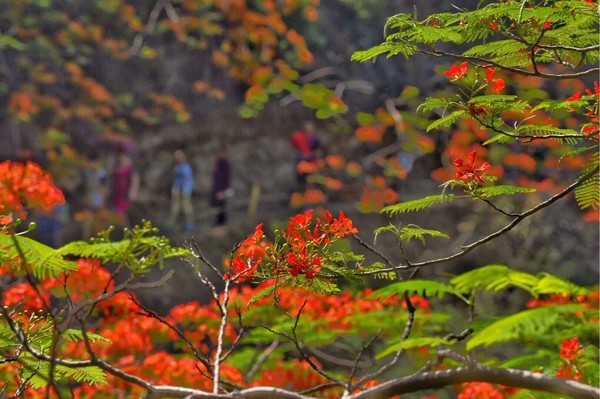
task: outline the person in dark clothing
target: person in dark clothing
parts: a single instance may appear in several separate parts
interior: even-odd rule
[[[226,207],[227,198],[232,195],[231,182],[231,165],[223,148],[219,148],[216,153],[212,176],[212,185],[210,195],[210,200],[211,206],[217,208],[216,226],[221,226],[225,224],[227,220]]]

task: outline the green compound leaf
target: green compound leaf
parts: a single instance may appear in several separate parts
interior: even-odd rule
[[[440,195],[433,195],[425,197],[420,199],[403,202],[396,204],[391,205],[383,208],[381,212],[389,214],[393,216],[402,213],[418,211],[435,205],[444,202],[448,202],[452,201],[456,197],[452,194],[442,194]]]
[[[481,346],[487,347],[493,344],[520,339],[529,336],[540,336],[553,329],[558,322],[564,322],[564,318],[573,313],[584,308],[582,304],[570,304],[566,305],[549,306],[530,309],[505,317],[497,321],[474,333],[466,345],[466,349],[470,351],[475,348]]]

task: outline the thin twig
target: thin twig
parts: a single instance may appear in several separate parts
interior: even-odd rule
[[[277,338],[271,342],[271,343],[261,354],[253,363],[252,367],[246,374],[244,378],[246,382],[250,381],[254,375],[258,372],[273,351],[279,346],[280,342]]]
[[[366,242],[357,234],[352,234],[352,236],[360,245],[364,247],[371,252],[381,258],[388,267],[393,268],[393,262],[384,254]]]

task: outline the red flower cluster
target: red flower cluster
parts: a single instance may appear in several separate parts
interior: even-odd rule
[[[454,165],[457,169],[455,175],[456,179],[464,181],[468,183],[476,181],[483,184],[485,180],[482,176],[482,172],[489,168],[490,164],[487,162],[483,162],[481,165],[477,166],[475,164],[476,151],[472,151],[468,156],[468,161],[463,160],[462,158],[459,158],[454,161]]]
[[[267,244],[264,238],[263,228],[263,224],[257,225],[253,234],[245,239],[240,245],[235,256],[231,262],[230,267],[231,274],[226,274],[225,278],[230,278],[235,281],[242,282],[254,274],[255,271],[264,258]]]
[[[261,264],[266,274],[260,277],[269,277],[269,270],[278,273],[286,272],[295,277],[302,273],[309,279],[313,279],[319,271],[324,261],[324,247],[338,239],[359,232],[341,210],[338,218],[334,218],[330,212],[325,212],[325,219],[313,218],[313,210],[309,210],[290,218],[286,231],[281,232],[282,241],[274,245],[266,241],[261,224],[257,226],[254,233],[242,242],[229,266],[230,272],[225,277],[241,283],[256,274],[257,269]]]
[[[584,351],[580,344],[578,337],[572,337],[571,339],[562,341],[561,343],[560,356],[562,360],[569,361],[573,361],[577,360],[580,354],[584,352]]]
[[[294,277],[302,273],[309,279],[313,279],[319,271],[324,260],[322,251],[324,246],[344,236],[358,232],[351,220],[345,217],[344,213],[340,211],[338,219],[334,219],[330,212],[326,212],[324,221],[318,218],[313,221],[313,210],[309,210],[304,213],[291,218],[288,224],[287,231],[282,234],[286,242],[281,248],[276,264],[276,270],[280,271],[282,265],[287,267],[287,271]]]
[[[5,214],[14,213],[24,220],[26,217],[25,207],[36,208],[41,208],[49,212],[56,205],[64,204],[65,200],[62,192],[54,185],[53,180],[50,174],[42,169],[38,164],[29,161],[25,164],[18,162],[6,161],[0,163],[0,203],[4,208],[0,210]],[[9,218],[3,217],[0,221],[2,223],[10,222]]]
[[[492,68],[486,68],[486,80],[491,87],[492,92],[499,94],[505,87],[505,82],[503,79],[499,78],[494,78],[496,71]]]
[[[560,352],[559,354],[562,361],[555,375],[560,378],[580,380],[583,376],[581,369],[584,365],[579,362],[579,359],[584,350],[581,346],[578,337],[571,337],[573,338],[561,342]]]
[[[578,295],[574,296],[569,294],[552,294],[546,298],[532,298],[526,303],[527,308],[533,308],[560,304],[575,303],[580,303],[588,309],[597,309],[600,305],[600,291],[595,291],[586,295]]]
[[[591,99],[591,103],[587,103],[585,116],[588,118],[589,122],[584,125],[581,130],[584,134],[590,135],[598,133],[600,129],[600,118],[598,115],[598,100],[600,100],[600,86],[598,81],[594,81],[594,91],[585,88],[585,94],[592,97]],[[579,101],[583,95],[581,90],[566,99],[567,102]],[[569,107],[568,110],[572,112],[576,109],[573,107]]]
[[[444,72],[445,75],[451,78],[451,80],[458,80],[468,72],[468,64],[466,61],[458,65],[453,65],[449,70]]]

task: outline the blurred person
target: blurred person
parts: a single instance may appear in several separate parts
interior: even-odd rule
[[[108,188],[107,188],[109,176],[107,171],[98,158],[97,154],[93,154],[90,158],[87,166],[84,171],[84,178],[86,193],[86,206],[91,210],[95,212],[105,207]]]
[[[168,221],[168,226],[173,229],[176,224],[179,215],[182,210],[184,217],[183,232],[191,232],[193,229],[193,214],[192,197],[194,186],[194,181],[192,167],[187,161],[186,156],[183,150],[179,149],[174,152],[175,164],[173,168],[173,181],[171,189],[171,202],[170,215]]]
[[[135,169],[130,155],[124,150],[120,150],[117,155],[116,162],[110,174],[110,193],[109,197],[110,205],[121,217],[126,225],[128,224],[128,216],[127,214],[131,204],[137,197],[140,185],[140,179],[139,175]]]
[[[210,202],[212,207],[217,207],[216,226],[220,226],[225,225],[227,220],[226,207],[227,198],[232,196],[233,192],[231,188],[231,165],[226,155],[226,150],[221,146],[216,152],[212,175],[212,184],[210,194]]]

